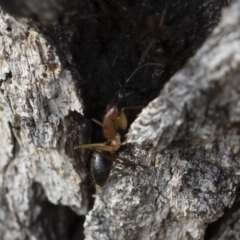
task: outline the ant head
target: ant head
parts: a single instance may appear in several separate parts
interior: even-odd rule
[[[114,100],[117,105],[118,109],[120,109],[124,107],[128,106],[131,100],[134,96],[135,91],[132,89],[122,89],[118,91],[115,96]]]

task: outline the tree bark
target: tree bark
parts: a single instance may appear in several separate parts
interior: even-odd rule
[[[239,219],[238,187],[240,182],[239,174],[240,136],[239,132],[240,114],[239,108],[240,104],[240,0],[229,3],[225,1],[169,1],[168,5],[159,1],[144,1],[129,3],[118,1],[114,3],[107,1],[46,1],[45,5],[38,1],[13,1],[10,5],[0,1],[3,8],[0,13],[0,107],[0,131],[2,139],[0,153],[0,182],[1,186],[0,233],[1,239],[82,239],[84,230],[85,239],[225,239],[238,239]],[[176,36],[167,35],[158,40],[158,44],[148,54],[146,61],[161,63],[164,67],[144,67],[128,82],[131,88],[140,89],[131,103],[149,103],[131,125],[122,149],[117,154],[147,168],[133,168],[118,164],[114,165],[109,178],[102,188],[96,186],[93,205],[91,184],[82,168],[84,162],[87,169],[93,153],[73,150],[75,145],[102,140],[99,127],[91,124],[89,119],[102,117],[106,106],[119,88],[115,77],[123,84],[135,68],[151,37],[138,38],[146,31],[143,19],[154,12],[161,15],[166,8],[166,27],[175,28]],[[136,118],[134,114],[128,113],[129,120]],[[158,55],[159,50],[164,51],[164,55]]]

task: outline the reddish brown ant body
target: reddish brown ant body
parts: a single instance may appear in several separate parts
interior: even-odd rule
[[[128,123],[127,118],[125,114],[125,109],[135,109],[144,107],[142,106],[138,106],[122,107],[123,104],[122,101],[123,100],[131,95],[131,93],[125,90],[121,90],[123,91],[118,92],[117,96],[113,102],[108,106],[105,114],[102,123],[95,119],[92,119],[93,121],[102,127],[104,136],[107,140],[106,142],[102,143],[83,144],[75,147],[75,149],[90,149],[96,152],[96,156],[91,161],[91,175],[96,185],[103,187],[108,178],[112,167],[112,163],[114,162],[128,166],[136,167],[138,166],[145,167],[138,164],[133,163],[126,159],[114,154],[121,146],[121,137],[119,133],[119,129],[126,130]],[[162,67],[162,65],[157,63],[147,63],[137,68],[131,75],[126,82],[130,80],[130,79],[140,68],[151,65],[160,66]],[[84,166],[85,173],[89,174],[85,168]]]

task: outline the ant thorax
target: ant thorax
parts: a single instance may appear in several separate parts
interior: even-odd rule
[[[118,116],[118,110],[116,104],[112,105],[110,105],[107,107],[107,111],[103,119],[103,124],[102,129],[103,127],[103,133],[104,137],[110,141],[112,141],[114,140],[117,133],[117,128],[115,122]]]

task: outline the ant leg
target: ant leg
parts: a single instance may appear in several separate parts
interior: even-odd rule
[[[141,58],[140,59],[138,64],[141,65],[144,61],[148,54],[151,48],[156,44],[157,40],[158,39],[154,39],[152,40],[151,40],[142,54]]]
[[[118,159],[120,159],[119,163],[125,165],[133,166],[138,167],[139,166],[143,168],[148,168],[146,166],[139,164],[133,163],[126,159],[117,155],[113,154],[114,157]]]
[[[161,29],[163,27],[165,19],[166,12],[167,8],[167,3],[163,11],[159,24],[159,29]]]
[[[149,31],[147,30],[145,30],[141,35],[137,37],[138,42],[139,41],[143,39],[148,35]]]
[[[86,149],[97,150],[110,152],[114,152],[114,150],[117,151],[114,148],[114,146],[108,145],[107,145],[104,143],[95,143],[91,144],[85,144],[73,147],[75,148],[73,149]]]
[[[120,136],[117,132],[115,139],[111,142],[111,145],[109,141],[104,143],[100,143],[84,144],[77,146],[74,147],[74,149],[87,149],[103,151],[110,152],[112,153],[117,151],[121,145]]]
[[[117,155],[113,154],[109,155],[102,152],[98,152],[98,154],[99,154],[103,157],[113,162],[115,162],[119,164],[126,165],[124,166],[137,167],[139,166],[145,168],[147,167],[140,164],[137,164],[133,163],[126,159]]]
[[[99,121],[96,119],[92,118],[91,120],[100,126],[103,127],[103,124]]]
[[[148,66],[157,66],[161,67],[165,66],[159,63],[149,62],[150,63],[146,63],[142,65],[141,65],[135,69],[129,77],[125,82],[125,84],[130,81],[131,78],[142,68]]]

